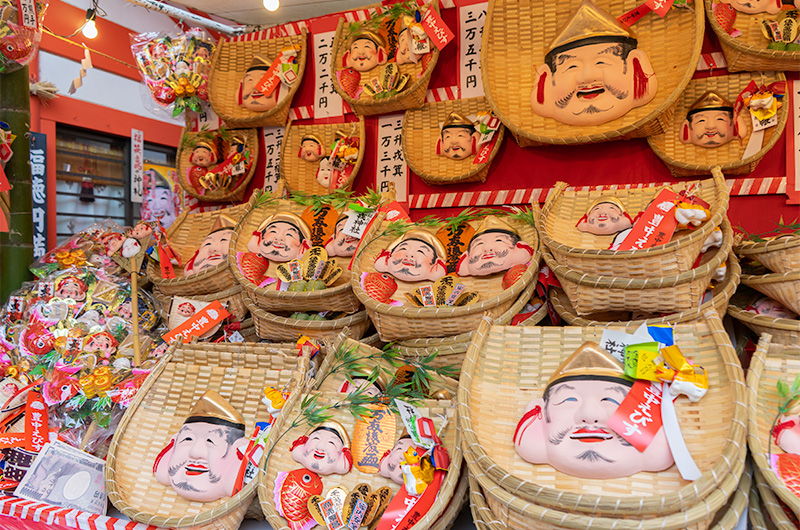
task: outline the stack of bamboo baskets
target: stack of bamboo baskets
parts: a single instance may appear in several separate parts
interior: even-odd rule
[[[521,459],[514,450],[514,430],[530,399],[540,396],[553,370],[585,340],[598,341],[605,328],[595,326],[577,327],[522,327],[494,326],[485,320],[475,333],[462,370],[458,396],[458,412],[464,456],[470,475],[472,512],[479,529],[511,528],[520,530],[564,528],[643,529],[733,529],[746,506],[751,483],[746,467],[745,419],[747,415],[743,373],[718,314],[709,310],[701,320],[674,325],[674,336],[683,353],[708,369],[710,384],[709,391],[698,404],[679,398],[675,403],[681,431],[689,451],[702,473],[694,482],[683,480],[674,466],[660,472],[643,472],[617,479],[579,479],[563,473],[548,465],[535,465]]]
[[[697,228],[678,232],[668,243],[644,249],[621,251],[608,250],[613,236],[599,236],[579,231],[575,225],[598,198],[612,195],[622,203],[632,217],[645,209],[660,190],[656,186],[608,191],[596,190],[570,190],[565,183],[558,183],[546,202],[537,221],[544,259],[559,281],[576,315],[581,317],[604,312],[634,312],[655,315],[670,315],[666,321],[684,321],[699,317],[699,307],[717,269],[728,262],[733,236],[727,217],[729,194],[722,174],[718,167],[712,171],[713,178],[696,183],[671,184],[671,188],[677,192],[694,187],[697,196],[709,203],[710,217]],[[721,247],[707,251],[698,262],[703,245],[718,226],[723,234]],[[716,290],[723,297],[712,304],[720,311],[731,294],[724,287]],[[729,262],[729,277],[737,268]],[[604,320],[592,317],[588,320]]]

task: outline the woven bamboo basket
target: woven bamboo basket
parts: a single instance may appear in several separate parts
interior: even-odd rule
[[[731,530],[739,519],[733,520],[734,516],[744,510],[746,499],[736,495],[740,488],[745,466],[746,447],[744,443],[740,448],[731,469],[720,481],[719,486],[699,502],[681,511],[661,516],[644,515],[640,516],[627,516],[616,513],[611,515],[574,513],[557,510],[526,501],[492,481],[476,463],[475,456],[465,442],[464,457],[469,469],[472,489],[480,492],[472,497],[478,500],[478,512],[484,521],[489,521],[491,530],[509,529],[518,530],[554,530],[564,528],[584,530],[600,529],[609,530],[676,530],[680,529],[705,530],[712,528]],[[729,515],[725,512],[732,507],[734,513]]]
[[[475,165],[473,156],[462,160],[455,160],[436,154],[436,146],[441,134],[441,125],[453,111],[463,116],[475,115],[480,112],[489,110],[489,105],[484,97],[466,99],[427,103],[420,109],[407,111],[404,118],[402,140],[404,157],[412,171],[429,184],[449,184],[461,182],[485,181],[488,175],[490,165],[500,149],[504,135],[504,127],[501,125],[495,134],[494,145],[485,162]]]
[[[782,379],[791,385],[795,375],[800,374],[800,344],[788,345],[773,344],[769,334],[763,334],[752,357],[747,377],[748,415],[748,443],[754,464],[763,480],[775,495],[789,507],[796,515],[800,516],[800,497],[786,486],[783,481],[775,472],[770,464],[768,452],[771,448],[772,454],[777,455],[785,453],[773,440],[770,445],[772,422],[783,399],[779,396],[776,385],[778,380]]]
[[[396,342],[392,345],[402,356],[409,358],[426,357],[436,352],[436,358],[430,363],[434,366],[454,366],[459,374],[474,332],[466,332],[452,337],[436,338],[412,339]],[[512,319],[525,305],[530,299],[532,293],[536,285],[532,282],[522,293],[516,302],[504,313],[491,322],[497,325],[508,325]],[[533,326],[539,323],[547,314],[547,307],[543,304],[532,316],[520,325],[527,326]]]
[[[796,320],[777,318],[756,314],[733,304],[733,302],[728,305],[727,312],[730,316],[736,319],[744,324],[759,336],[765,333],[772,335],[772,342],[787,345],[791,345],[800,344],[800,320]]]
[[[761,242],[743,242],[735,246],[734,251],[740,256],[754,259],[774,272],[783,273],[800,270],[800,235],[796,234],[790,237],[779,237]]]
[[[277,513],[273,493],[277,472],[301,468],[300,464],[294,461],[289,450],[293,440],[306,433],[308,426],[291,427],[300,410],[300,403],[298,399],[288,404],[274,427],[282,435],[275,438],[267,458],[262,463],[262,472],[259,479],[259,498],[268,523],[276,530],[284,530],[288,528],[286,520]],[[414,525],[414,529],[421,530],[432,527],[446,512],[452,518],[452,511],[448,512],[448,507],[458,488],[463,460],[461,452],[460,437],[456,423],[455,408],[451,400],[428,400],[421,401],[418,410],[425,416],[435,418],[440,414],[450,419],[447,425],[438,433],[451,458],[450,465],[437,497],[427,514]],[[331,373],[334,354],[329,354],[323,362],[314,385],[308,391],[319,396],[319,405],[335,403],[343,397],[338,390],[345,375]],[[373,490],[387,485],[395,494],[400,487],[392,481],[377,474],[366,474],[354,469],[345,475],[334,475],[322,479],[325,488],[322,494],[323,498],[331,486],[340,486],[349,491],[362,482],[369,484]],[[350,339],[338,340],[334,347],[355,348],[363,356],[361,363],[367,370],[371,370],[377,362],[366,357],[377,352],[372,348]],[[331,411],[334,420],[342,424],[349,433],[353,433],[354,419],[349,410],[336,409]],[[456,381],[434,376],[434,386],[447,389],[454,395],[457,385]],[[403,430],[402,422],[398,417],[397,435]],[[392,368],[387,364],[384,368]]]
[[[274,314],[261,309],[245,294],[244,301],[253,318],[258,336],[272,341],[296,341],[300,336],[305,335],[313,339],[335,339],[345,327],[350,329],[351,337],[357,341],[363,336],[370,324],[365,309],[341,318],[321,321],[317,320],[313,321],[294,319]]]
[[[364,117],[359,117],[358,122],[307,125],[296,125],[290,120],[287,126],[281,148],[280,167],[280,176],[286,184],[286,188],[292,192],[302,192],[319,195],[329,194],[328,188],[317,181],[316,174],[320,163],[312,163],[298,157],[301,141],[304,135],[313,134],[322,140],[328,155],[330,151],[330,147],[336,139],[336,131],[343,131],[349,135],[354,126],[360,141],[359,153],[351,174],[341,188],[350,190],[362,165],[366,150],[366,138]]]
[[[220,292],[199,296],[189,296],[188,298],[204,302],[212,302],[218,300],[228,311],[233,316],[233,320],[240,322],[244,320],[247,316],[249,311],[243,298],[243,289],[239,284]],[[158,300],[161,306],[161,316],[164,321],[168,320],[170,305],[173,297],[162,293],[158,288],[153,288],[153,296]]]
[[[525,327],[491,326],[483,321],[474,336],[462,369],[459,391],[459,413],[462,436],[477,464],[499,488],[512,492],[523,501],[543,507],[586,513],[626,516],[664,515],[688,509],[698,503],[720,485],[720,481],[738,458],[744,459],[744,418],[746,414],[742,372],[735,352],[717,314],[710,310],[701,320],[674,325],[675,341],[688,358],[709,370],[710,389],[701,402],[676,401],[676,409],[687,446],[702,473],[702,477],[693,482],[684,481],[674,466],[660,473],[639,473],[631,477],[606,480],[580,479],[565,475],[546,465],[534,465],[524,461],[517,454],[512,443],[514,429],[528,402],[538,395],[555,367],[586,340],[599,341],[604,327]]]
[[[207,503],[191,501],[177,495],[172,488],[160,484],[153,475],[153,462],[173,434],[177,432],[199,397],[209,388],[219,391],[245,418],[247,435],[251,433],[257,420],[269,419],[269,413],[260,399],[266,386],[297,388],[303,383],[309,360],[304,355],[298,363],[295,344],[281,348],[235,344],[228,345],[191,343],[180,345],[168,351],[147,379],[123,418],[113,437],[107,458],[105,477],[109,500],[131,520],[160,527],[180,528],[195,527],[222,529],[237,528],[256,492],[257,481],[253,480],[234,496]]]
[[[788,508],[781,501],[770,488],[757,468],[754,468],[754,479],[761,501],[764,514],[768,523],[767,527],[773,527],[782,530],[793,530],[797,528],[797,524],[787,512]]]
[[[558,182],[545,203],[537,222],[537,227],[543,243],[552,253],[558,263],[580,272],[593,275],[632,278],[660,278],[680,274],[691,270],[707,238],[727,215],[729,196],[724,177],[719,169],[715,167],[712,178],[700,182],[697,195],[710,204],[711,218],[696,229],[680,231],[666,244],[639,250],[620,251],[608,250],[614,236],[601,236],[579,231],[575,226],[597,198],[613,195],[621,201],[632,217],[638,212],[644,210],[659,191],[659,187],[651,186],[644,188],[616,189],[612,192],[597,190],[567,189],[567,183]],[[677,192],[686,189],[694,183],[671,183],[671,188]],[[538,211],[534,204],[534,213]]]
[[[489,312],[491,319],[501,315],[510,308],[528,284],[535,281],[540,257],[538,239],[534,226],[509,218],[505,219],[521,234],[521,239],[535,250],[527,270],[520,279],[507,289],[502,290],[502,275],[483,277],[460,277],[459,281],[469,291],[477,292],[480,296],[479,301],[467,306],[443,308],[439,307],[422,308],[390,305],[371,298],[363,289],[360,282],[361,274],[375,272],[374,262],[382,250],[396,238],[385,232],[390,223],[385,220],[385,214],[380,213],[369,232],[362,237],[364,241],[353,261],[351,280],[352,288],[358,299],[365,307],[382,340],[386,341],[405,340],[414,338],[447,337],[475,330],[484,312]],[[405,300],[404,293],[413,291],[418,285],[397,280],[398,289],[392,297],[397,300]],[[420,227],[434,234],[438,227]]]
[[[800,313],[800,268],[783,273],[776,273],[760,275],[751,275],[743,274],[741,277],[742,284],[749,286],[758,291],[779,302],[796,313]]]
[[[743,13],[738,13],[733,27],[743,32],[739,37],[733,38],[722,28],[712,13],[713,0],[705,0],[705,11],[711,27],[719,40],[727,64],[727,68],[729,72],[748,71],[795,71],[800,70],[800,51],[784,51],[767,49],[768,42],[761,32],[760,21],[765,18],[772,19],[777,17],[764,13],[756,15],[750,15]]]
[[[769,75],[734,74],[692,80],[678,101],[671,121],[663,134],[648,137],[648,143],[655,153],[676,177],[707,175],[716,166],[720,166],[725,175],[738,175],[752,172],[764,156],[775,144],[781,136],[785,127],[788,115],[788,106],[782,106],[778,111],[778,125],[765,130],[762,147],[759,151],[745,159],[742,158],[749,139],[752,134],[752,128],[749,124],[746,136],[739,141],[735,139],[719,147],[707,148],[681,142],[682,125],[690,106],[708,90],[713,90],[735,101],[736,97],[747,85],[751,80],[755,80],[759,85],[776,81],[785,81],[785,76],[780,72]]]
[[[259,154],[259,146],[258,131],[254,129],[243,129],[235,131],[235,134],[243,136],[247,146],[251,151],[251,164],[245,176],[240,178],[232,189],[223,190],[207,191],[202,195],[198,193],[188,180],[187,172],[192,166],[190,159],[193,150],[192,139],[202,133],[196,133],[183,129],[182,138],[177,154],[178,166],[177,171],[181,186],[185,192],[200,201],[215,202],[238,202],[242,200],[246,190],[255,173]]]
[[[521,147],[542,144],[579,144],[654,135],[663,132],[670,120],[674,105],[692,77],[700,54],[704,29],[704,17],[701,9],[691,11],[674,9],[663,20],[657,17],[645,17],[634,26],[640,48],[647,53],[658,80],[658,92],[650,103],[633,109],[620,118],[601,125],[585,126],[572,126],[536,114],[531,107],[531,94],[534,89],[536,68],[542,63],[549,44],[568,22],[579,6],[580,0],[560,2],[520,2],[516,0],[491,0],[482,39],[481,67],[486,97],[495,113],[512,133]],[[639,5],[636,0],[601,0],[596,4],[616,18]]]
[[[642,324],[651,325],[668,322],[673,323],[690,321],[699,318],[709,310],[713,310],[723,319],[731,297],[738,287],[741,269],[735,256],[731,253],[727,261],[728,272],[725,279],[712,287],[713,291],[712,299],[702,304],[698,308],[659,317],[658,316],[644,319],[630,320],[630,313],[610,312],[590,315],[586,318],[578,316],[572,307],[566,294],[563,290],[555,288],[550,290],[551,300],[556,311],[569,324],[575,326],[605,326],[612,325],[625,328],[629,332],[633,332]]]
[[[722,226],[724,240],[721,247],[706,253],[697,267],[679,274],[660,278],[630,278],[606,276],[599,276],[583,273],[558,264],[546,248],[541,251],[545,261],[556,276],[561,284],[577,314],[583,316],[598,312],[611,311],[638,311],[655,314],[690,311],[698,307],[716,269],[726,261],[731,249],[732,231],[729,223],[726,219]]]
[[[347,269],[349,258],[334,258],[344,270],[342,274],[330,288],[309,292],[276,291],[275,286],[259,287],[243,276],[236,263],[237,252],[247,252],[247,244],[252,234],[263,220],[274,213],[290,212],[300,216],[305,207],[287,199],[266,200],[248,212],[234,231],[228,258],[231,270],[238,283],[243,286],[248,296],[258,307],[267,311],[342,311],[346,313],[355,312],[361,306],[350,286],[350,275]],[[275,265],[271,264],[271,270]]]
[[[772,524],[767,522],[769,517],[765,515],[765,511],[762,507],[760,498],[757,487],[756,481],[754,476],[751,486],[749,499],[748,512],[749,527],[755,529],[762,529],[775,530],[776,527]]]
[[[223,214],[237,221],[246,215],[252,207],[255,197],[252,197],[247,203],[211,212],[191,213],[186,208],[166,231],[170,245],[184,264],[192,257],[212,228],[218,217]],[[150,261],[147,268],[147,275],[151,282],[165,295],[193,296],[223,291],[234,287],[237,283],[228,263],[224,262],[214,267],[195,274],[184,276],[181,267],[175,268],[176,279],[163,279],[159,266]]]
[[[218,43],[213,57],[209,82],[209,102],[216,113],[230,128],[247,127],[285,126],[287,120],[292,100],[302,81],[307,59],[307,30],[303,28],[301,34],[293,36],[245,41],[233,40],[222,40]],[[297,58],[299,66],[297,78],[286,94],[273,109],[265,112],[255,112],[238,105],[237,94],[239,85],[254,56],[259,54],[274,61],[281,49],[299,44],[301,50]]]
[[[339,21],[333,43],[334,70],[332,74],[333,87],[347,104],[358,114],[362,116],[367,116],[379,114],[387,114],[421,107],[425,102],[428,87],[432,73],[438,61],[440,51],[432,45],[432,57],[426,68],[421,67],[423,62],[399,65],[400,72],[409,76],[409,80],[405,88],[399,94],[376,100],[364,92],[360,94],[359,99],[355,99],[340,86],[336,73],[343,68],[343,57],[348,45],[348,28],[351,24],[342,16]],[[378,76],[378,67],[371,71],[362,73],[359,83],[362,87],[372,78]],[[429,2],[439,12],[439,2]],[[380,8],[380,4],[376,4],[365,8]]]
[[[732,530],[741,517],[748,505],[748,501],[752,502],[752,490],[755,486],[749,469],[746,467],[738,487],[728,504],[718,512],[711,526],[711,530]],[[470,474],[469,480],[471,509],[476,526],[481,530],[503,530],[507,526],[491,510],[479,484],[476,478]],[[762,526],[754,526],[754,528],[765,528]],[[749,508],[752,509],[752,503]]]

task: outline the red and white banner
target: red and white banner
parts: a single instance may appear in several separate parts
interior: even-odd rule
[[[83,530],[160,530],[160,528],[152,525],[143,524],[61,507],[39,502],[27,500],[9,496],[1,496],[0,501],[0,515],[13,517],[33,523],[39,523],[39,525],[31,524],[25,528],[35,528],[39,527],[43,530],[55,528],[63,528]]]
[[[488,2],[477,0],[459,0],[458,5],[459,41],[459,61],[458,65],[459,85],[463,98],[481,97],[485,95],[481,73],[481,39],[488,8]]]

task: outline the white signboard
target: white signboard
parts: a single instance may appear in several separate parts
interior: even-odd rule
[[[406,202],[408,195],[408,171],[402,150],[402,134],[403,114],[380,116],[378,122],[378,151],[376,173],[376,187],[379,192],[388,191],[390,182],[394,183],[397,202]]]

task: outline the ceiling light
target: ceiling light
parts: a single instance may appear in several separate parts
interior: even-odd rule
[[[98,36],[98,31],[96,27],[95,20],[95,9],[88,9],[86,15],[86,21],[82,29],[82,33],[86,38],[93,39]]]
[[[275,11],[279,8],[280,4],[279,0],[263,0],[263,4],[266,10],[271,11],[271,12]]]

